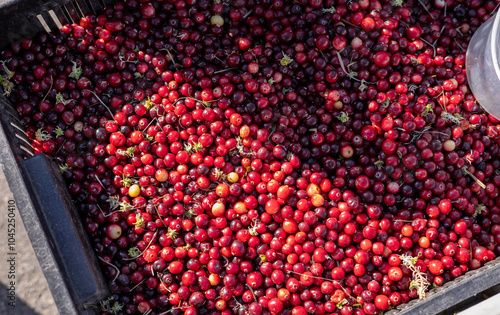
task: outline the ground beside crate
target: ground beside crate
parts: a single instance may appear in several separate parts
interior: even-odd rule
[[[16,295],[17,299],[15,308],[8,307],[7,294],[9,280],[7,272],[9,265],[5,258],[0,260],[0,287],[1,291],[0,296],[0,314],[10,314],[14,315],[21,314],[32,315],[30,314],[51,315],[58,314],[57,308],[55,304],[35,254],[19,214],[16,210],[16,240],[15,244],[16,258]],[[7,209],[8,201],[14,199],[10,191],[2,170],[0,168],[0,257],[5,257],[8,250],[7,235]]]
[[[457,315],[467,315],[486,314],[493,315],[500,314],[500,308],[499,310],[500,300],[500,294],[497,294],[492,297],[481,302],[461,312],[457,313]]]

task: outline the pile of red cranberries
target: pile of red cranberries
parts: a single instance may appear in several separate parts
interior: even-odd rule
[[[35,152],[53,157],[77,206],[113,296],[100,304],[102,314],[294,314],[375,315],[416,298],[425,298],[425,293],[500,255],[500,122],[486,113],[470,92],[465,71],[465,53],[474,31],[495,13],[500,1],[460,0],[219,0],[127,0],[106,8],[101,15],[88,15],[75,24],[64,25],[59,32],[22,39],[1,53],[0,82],[20,115]]]

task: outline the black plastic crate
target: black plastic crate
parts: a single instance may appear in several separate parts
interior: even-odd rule
[[[34,155],[14,107],[3,95],[0,99],[0,162],[11,190],[17,203],[18,209],[43,272],[60,314],[94,314],[99,308],[99,302],[105,299],[110,293],[79,216],[56,164],[44,155]],[[99,12],[106,4],[99,1],[0,1],[0,41],[0,49],[5,49],[9,44],[26,36],[32,36],[39,32],[55,31],[64,24],[76,22],[85,14]]]
[[[44,155],[32,156],[28,140],[24,134],[10,106],[3,97],[0,101],[0,162],[11,190],[17,203],[18,209],[37,257],[54,299],[61,314],[85,314],[92,309],[92,305],[97,304],[108,295],[106,284],[88,238],[56,164]]]
[[[13,194],[33,247],[59,311],[62,314],[94,314],[99,308],[99,303],[109,295],[104,278],[87,236],[61,176],[55,163],[43,155],[34,155],[14,107],[5,97],[0,96],[0,161]],[[15,0],[11,1],[0,0],[0,50],[5,49],[9,44],[26,36],[32,36],[39,32],[53,32],[65,24],[76,22],[83,16],[89,13],[99,13],[105,6],[115,2],[110,0],[44,1]],[[403,314],[408,315],[451,314],[477,301],[482,292],[500,287],[500,257],[483,266],[437,288],[430,290],[425,300],[413,300],[385,313],[390,315]]]

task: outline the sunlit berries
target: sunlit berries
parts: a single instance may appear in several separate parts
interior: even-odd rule
[[[6,66],[0,68],[4,88],[13,85],[10,96],[35,153],[46,153],[57,163],[98,257],[110,290],[123,313],[222,314],[376,314],[405,303],[433,287],[439,286],[494,259],[500,250],[499,199],[500,123],[482,110],[467,85],[464,50],[475,30],[494,13],[495,1],[446,4],[431,1],[431,6],[371,1],[306,1],[302,3],[274,1],[272,6],[253,1],[225,3],[217,1],[128,1],[105,8],[53,33],[24,39],[1,53]]]

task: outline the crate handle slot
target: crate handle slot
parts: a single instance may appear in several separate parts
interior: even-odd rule
[[[85,14],[83,12],[78,1],[73,1],[73,4],[75,8],[76,12],[79,16],[80,18],[84,17]]]
[[[17,111],[16,111],[12,108],[13,107],[9,105],[4,107],[6,111],[6,113],[10,115],[11,117],[15,118],[16,121],[19,121],[19,117]]]
[[[63,5],[61,8],[62,13],[64,14],[68,22],[68,24],[70,24],[74,23],[74,21],[66,6],[67,5]]]
[[[16,138],[31,146],[30,142],[23,136],[17,133],[15,133],[13,134],[17,137]]]
[[[102,3],[103,7],[103,8],[107,7],[107,6],[112,4],[112,1],[102,0],[98,0]]]
[[[20,145],[20,147],[25,154],[29,154],[30,156],[34,156],[34,153],[30,151],[30,150],[22,145]]]
[[[10,125],[15,128],[19,131],[23,133],[23,134],[27,136],[26,132],[19,126],[16,124],[12,122],[10,122]]]
[[[19,148],[26,154],[29,154],[29,156],[34,156],[34,153],[32,148],[31,147],[27,147],[22,144],[19,144]]]
[[[76,2],[79,8],[81,13],[82,13],[82,16],[86,16],[92,13],[92,11],[95,11],[89,5],[88,1],[84,0],[76,0]]]
[[[46,22],[44,18],[41,14],[38,14],[36,15],[39,21],[47,33],[51,33],[51,29],[50,28]]]
[[[5,109],[5,113],[9,115],[15,122],[20,123],[19,116],[19,114],[10,102],[5,102],[1,101],[2,105],[4,105],[3,109]]]
[[[58,28],[59,29],[61,29],[63,27],[59,19],[53,10],[49,10],[48,12],[54,22]]]
[[[64,7],[64,11],[63,12],[67,13],[70,22],[71,21],[73,23],[78,23],[79,20],[81,16],[79,14],[73,3],[68,3],[63,6]]]
[[[100,6],[101,5],[97,2],[92,0],[85,0],[88,6],[96,16],[97,14],[98,13],[96,12],[101,11]]]

